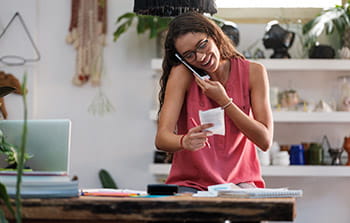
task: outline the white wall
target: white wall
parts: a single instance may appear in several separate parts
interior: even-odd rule
[[[119,187],[126,188],[145,189],[147,183],[155,183],[152,175],[148,173],[148,166],[153,160],[155,125],[148,117],[148,113],[152,105],[153,87],[152,72],[150,68],[150,59],[155,56],[155,40],[149,40],[147,35],[141,36],[135,35],[135,26],[114,43],[112,34],[116,27],[115,22],[118,16],[128,11],[132,11],[133,1],[108,1],[108,26],[107,45],[105,49],[105,75],[102,81],[102,90],[107,96],[115,108],[115,112],[100,116],[95,116],[88,112],[88,108],[99,91],[99,87],[94,87],[89,84],[81,87],[74,86],[71,82],[75,68],[75,58],[76,52],[73,47],[65,42],[70,20],[71,0],[65,0],[18,0],[12,1],[0,0],[0,25],[1,31],[16,11],[20,12],[37,44],[42,57],[39,63],[23,67],[8,67],[1,65],[0,69],[17,76],[21,80],[24,69],[28,71],[29,81],[29,91],[30,117],[34,119],[59,118],[68,118],[72,120],[71,165],[70,173],[78,176],[81,187],[100,187],[98,172],[101,168],[107,169],[113,176]],[[22,110],[21,97],[14,95],[6,97],[9,113],[9,119],[22,119]],[[33,54],[32,50],[27,44],[25,48],[17,49],[17,53],[26,53],[29,59]],[[16,48],[17,44],[12,44],[11,49]]]
[[[153,72],[150,67],[150,60],[156,56],[155,48],[155,40],[148,40],[147,35],[137,36],[133,27],[116,42],[112,41],[116,18],[127,11],[132,11],[134,1],[122,0],[108,0],[108,26],[107,45],[104,52],[105,60],[105,76],[102,82],[102,89],[115,108],[115,112],[100,116],[94,116],[88,112],[88,107],[100,89],[87,84],[81,87],[74,86],[71,82],[75,68],[75,49],[64,41],[68,32],[71,0],[0,0],[0,31],[4,28],[8,21],[17,10],[21,13],[39,48],[42,58],[40,62],[22,67],[7,67],[0,64],[0,70],[15,74],[21,80],[23,72],[27,70],[29,78],[28,88],[29,96],[30,117],[35,119],[56,118],[68,118],[72,120],[71,173],[79,177],[80,186],[84,188],[99,187],[98,172],[102,167],[109,170],[120,188],[145,189],[147,184],[156,182],[154,178],[148,171],[148,165],[153,161],[155,122],[149,119],[148,113],[154,104],[154,81],[152,77]],[[347,223],[349,219],[350,199],[349,195],[342,196],[341,193],[347,194],[347,189],[350,182],[348,178],[289,178],[271,177],[266,179],[267,185],[271,187],[287,186],[304,189],[305,196],[297,201],[297,217],[295,222],[334,222]],[[265,26],[259,25],[241,25],[241,41],[239,49],[243,50],[263,34]],[[22,119],[22,105],[21,98],[16,95],[10,95],[6,97],[9,113],[9,119]],[[5,51],[14,49],[30,57],[33,52],[30,48],[14,44],[2,44],[0,38],[0,58]],[[289,139],[284,143],[290,143]]]

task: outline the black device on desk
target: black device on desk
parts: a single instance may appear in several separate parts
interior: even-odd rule
[[[164,184],[148,184],[147,187],[147,193],[151,195],[173,195],[177,193],[178,193],[178,185]]]
[[[210,76],[204,71],[193,66],[192,66],[185,61],[178,53],[175,53],[175,55],[181,63],[182,63],[195,75],[199,78],[203,80],[206,79],[210,79]]]

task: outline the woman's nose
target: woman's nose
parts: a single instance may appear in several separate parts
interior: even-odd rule
[[[197,51],[196,54],[196,56],[197,60],[201,62],[202,61],[203,61],[206,55],[206,53],[205,52],[201,52]]]

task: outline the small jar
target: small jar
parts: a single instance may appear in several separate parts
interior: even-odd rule
[[[304,154],[304,150],[303,145],[299,144],[292,144],[290,150],[290,165],[304,165],[305,163]]]
[[[339,111],[350,111],[350,76],[342,76],[338,78],[339,87],[339,91],[338,108]]]
[[[311,143],[309,148],[308,151],[308,164],[313,165],[322,165],[323,163],[324,156],[324,152],[323,148],[320,144],[316,143]]]
[[[287,151],[281,151],[276,154],[275,155],[273,161],[273,165],[284,166],[288,166],[290,163],[290,159],[289,155]]]

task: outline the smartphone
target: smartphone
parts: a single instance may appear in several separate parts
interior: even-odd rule
[[[210,76],[202,70],[190,65],[191,64],[189,64],[177,53],[175,53],[175,55],[179,60],[182,63],[195,75],[199,78],[203,80],[206,79],[210,79]]]

